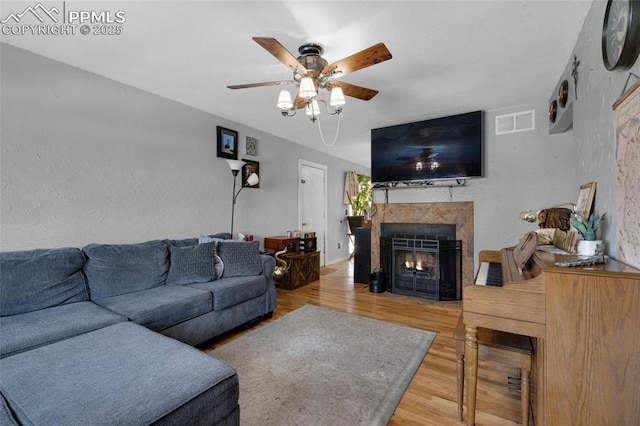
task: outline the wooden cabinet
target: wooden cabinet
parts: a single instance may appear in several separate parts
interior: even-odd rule
[[[279,257],[290,264],[290,268],[286,275],[275,284],[279,287],[290,290],[302,286],[319,279],[320,251],[303,253],[301,252],[284,254]]]

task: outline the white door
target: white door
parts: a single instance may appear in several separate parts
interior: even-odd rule
[[[326,189],[326,178],[327,166],[302,160],[299,163],[299,229],[303,231],[315,232],[317,240],[317,247],[320,254],[320,265],[324,267],[325,263],[326,230],[327,226],[326,221],[327,214]]]

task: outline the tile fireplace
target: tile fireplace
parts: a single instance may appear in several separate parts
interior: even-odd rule
[[[458,253],[453,257],[454,261],[446,262],[444,266],[438,261],[439,273],[444,269],[452,269],[461,268],[461,278],[455,282],[460,284],[460,289],[458,297],[462,297],[464,286],[473,281],[474,269],[474,239],[473,202],[440,202],[436,203],[376,203],[376,214],[372,217],[371,238],[371,269],[382,268],[389,279],[389,275],[392,267],[391,256],[382,259],[382,245],[390,242],[382,238],[383,232],[407,237],[420,236],[430,237],[425,239],[438,241],[440,251],[444,250]],[[417,225],[446,225],[443,227],[426,231]],[[423,265],[433,264],[436,260],[422,260]],[[421,260],[412,258],[414,264]],[[435,290],[427,293],[435,294]],[[406,225],[413,225],[412,229]],[[400,258],[397,262],[402,263]]]

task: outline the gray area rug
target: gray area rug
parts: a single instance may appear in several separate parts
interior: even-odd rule
[[[240,421],[242,426],[263,425],[381,425],[387,424],[435,337],[435,333],[407,327],[311,305],[307,305],[209,352],[213,356],[223,360],[237,369],[240,386]]]

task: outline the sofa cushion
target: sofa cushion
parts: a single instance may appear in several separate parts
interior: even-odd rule
[[[226,364],[194,348],[130,322],[124,322],[0,360],[0,389],[17,420],[25,424],[54,425],[128,425],[133,426],[155,424],[219,424],[238,408],[238,383],[236,371]]]
[[[136,244],[111,245],[107,244],[91,244],[83,248],[87,258],[84,271],[87,276],[91,300],[99,299],[148,289],[164,285],[169,267],[169,250],[167,244],[157,240]]]
[[[211,281],[216,279],[216,272],[214,266],[214,257],[216,254],[216,245],[214,241],[209,243],[199,244],[181,247],[177,246],[170,246],[170,266],[167,278],[167,285],[178,285]]]
[[[171,326],[211,311],[212,307],[212,296],[209,292],[194,288],[182,286],[163,286],[155,288],[98,300],[96,303],[114,312],[124,315],[133,321],[155,331],[159,331]]]
[[[8,406],[4,397],[0,393],[0,425],[7,426],[20,426],[15,419]]]
[[[178,239],[180,240],[168,239],[162,240],[167,246],[172,247],[172,246],[179,247],[184,247],[196,245],[198,243],[198,239],[196,238],[189,238],[185,239]]]
[[[53,307],[36,311],[0,318],[0,329],[2,333],[0,340],[0,358],[8,356],[101,328],[120,322],[128,321],[126,317],[114,313],[91,302],[86,301]]]
[[[210,291],[213,296],[213,310],[221,310],[226,308],[260,296],[266,292],[267,288],[267,278],[263,275],[239,277],[231,277],[223,278],[213,282],[192,284],[189,287]]]
[[[218,242],[218,254],[221,258],[224,264],[224,270],[223,277],[250,276],[262,274],[262,263],[259,251],[259,241],[253,241],[249,242],[239,241],[227,240]]]
[[[87,301],[89,297],[82,269],[85,262],[82,252],[76,248],[61,248],[57,249],[39,249],[26,251],[8,252],[0,253],[0,316],[14,315],[79,301]]]

